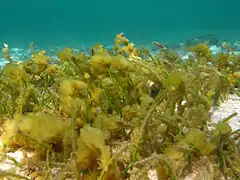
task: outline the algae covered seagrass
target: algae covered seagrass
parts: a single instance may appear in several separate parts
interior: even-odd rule
[[[20,150],[25,152],[26,156],[18,166],[25,169],[25,176],[2,171],[0,175],[6,177],[40,179],[87,179],[110,180],[133,179],[143,180],[148,179],[147,172],[151,169],[156,169],[159,180],[171,179],[175,180],[183,177],[192,172],[193,167],[204,159],[208,166],[207,177],[214,179],[221,177],[236,179],[240,176],[239,140],[239,131],[232,132],[228,122],[231,117],[227,118],[210,129],[207,125],[210,121],[209,112],[212,106],[217,105],[223,101],[239,86],[240,72],[240,57],[231,52],[231,48],[224,44],[226,51],[213,56],[207,44],[200,43],[193,47],[188,47],[188,51],[194,52],[194,56],[184,61],[171,50],[167,49],[157,42],[152,43],[158,47],[160,52],[153,56],[145,47],[138,48],[125,37],[122,32],[116,36],[114,45],[112,49],[105,49],[101,44],[97,44],[89,50],[90,54],[76,53],[70,48],[65,48],[61,52],[57,52],[58,60],[54,60],[44,51],[35,51],[33,43],[31,45],[32,55],[27,61],[19,63],[12,59],[7,44],[3,50],[4,57],[10,61],[0,71],[0,102],[1,138],[3,145],[1,152],[2,159],[6,156],[6,152]],[[53,169],[58,169],[58,173],[53,173]],[[29,152],[33,153],[32,157],[27,156]]]

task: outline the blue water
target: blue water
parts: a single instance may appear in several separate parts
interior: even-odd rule
[[[180,1],[174,0],[170,1],[156,0],[123,0],[119,1],[107,0],[70,0],[66,1],[60,0],[43,0],[39,1],[35,0],[10,0],[2,1],[0,7],[1,16],[0,37],[0,43],[7,42],[10,46],[22,48],[28,47],[28,43],[33,41],[41,47],[68,46],[77,47],[81,45],[90,45],[99,42],[107,45],[112,44],[117,33],[124,32],[127,37],[136,44],[148,44],[155,40],[165,43],[178,43],[194,37],[209,34],[215,34],[222,39],[229,39],[240,40],[240,25],[239,21],[240,17],[239,9],[240,5],[240,1],[234,0],[225,1],[221,0],[203,0],[199,1],[189,0],[184,0]]]

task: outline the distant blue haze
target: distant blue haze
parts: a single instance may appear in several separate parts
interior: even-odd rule
[[[0,11],[1,15],[0,36],[0,42],[8,42],[11,46],[23,48],[28,45],[29,42],[33,41],[37,44],[44,47],[57,46],[71,46],[76,47],[82,45],[89,45],[100,42],[106,45],[113,43],[115,35],[120,32],[124,32],[127,37],[136,44],[147,44],[154,40],[157,40],[166,43],[172,42],[177,43],[196,36],[207,34],[216,34],[219,38],[240,40],[240,1],[234,0],[222,1],[224,0],[164,0],[100,0],[57,0],[30,0],[1,0]]]

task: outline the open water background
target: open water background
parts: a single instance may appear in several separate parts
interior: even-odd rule
[[[120,32],[124,32],[129,39],[137,45],[148,44],[155,40],[165,43],[178,43],[194,37],[209,34],[215,34],[218,38],[223,39],[240,40],[240,10],[240,1],[234,0],[197,0],[173,0],[169,1],[157,0],[122,0],[118,1],[110,0],[57,0],[43,0],[39,1],[35,0],[12,0],[2,1],[0,7],[1,18],[0,33],[0,43],[4,42],[8,43],[11,47],[26,48],[29,42],[33,41],[42,48],[60,46],[65,46],[78,47],[83,45],[88,46],[100,41],[103,45],[112,45],[115,35]]]

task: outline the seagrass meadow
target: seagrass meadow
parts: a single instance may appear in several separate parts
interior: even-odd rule
[[[44,50],[36,51],[33,42],[30,46],[33,55],[23,62],[17,62],[12,58],[7,43],[3,49],[4,57],[10,61],[0,70],[0,98],[1,140],[3,144],[1,148],[1,161],[8,158],[7,153],[21,150],[25,155],[21,162],[11,159],[18,168],[22,169],[23,173],[0,170],[0,177],[7,179],[52,179],[61,180],[65,179],[88,180],[148,180],[148,171],[154,169],[157,173],[158,180],[174,180],[183,179],[197,167],[202,166],[208,167],[205,176],[208,180],[215,179],[238,179],[240,175],[240,129],[233,132],[228,122],[235,114],[231,115],[218,123],[209,125],[211,121],[209,114],[211,107],[217,106],[227,99],[229,95],[234,93],[239,95],[240,77],[240,56],[236,55],[226,43],[221,44],[226,51],[213,55],[206,44],[202,43],[186,48],[194,55],[183,61],[173,50],[165,47],[157,42],[152,43],[160,50],[154,56],[144,47],[137,48],[121,33],[116,35],[113,49],[105,49],[103,45],[97,44],[90,49],[88,54],[76,53],[70,48],[65,48],[61,51],[57,52],[58,60],[54,60],[46,54]],[[30,158],[27,153],[33,154]]]

